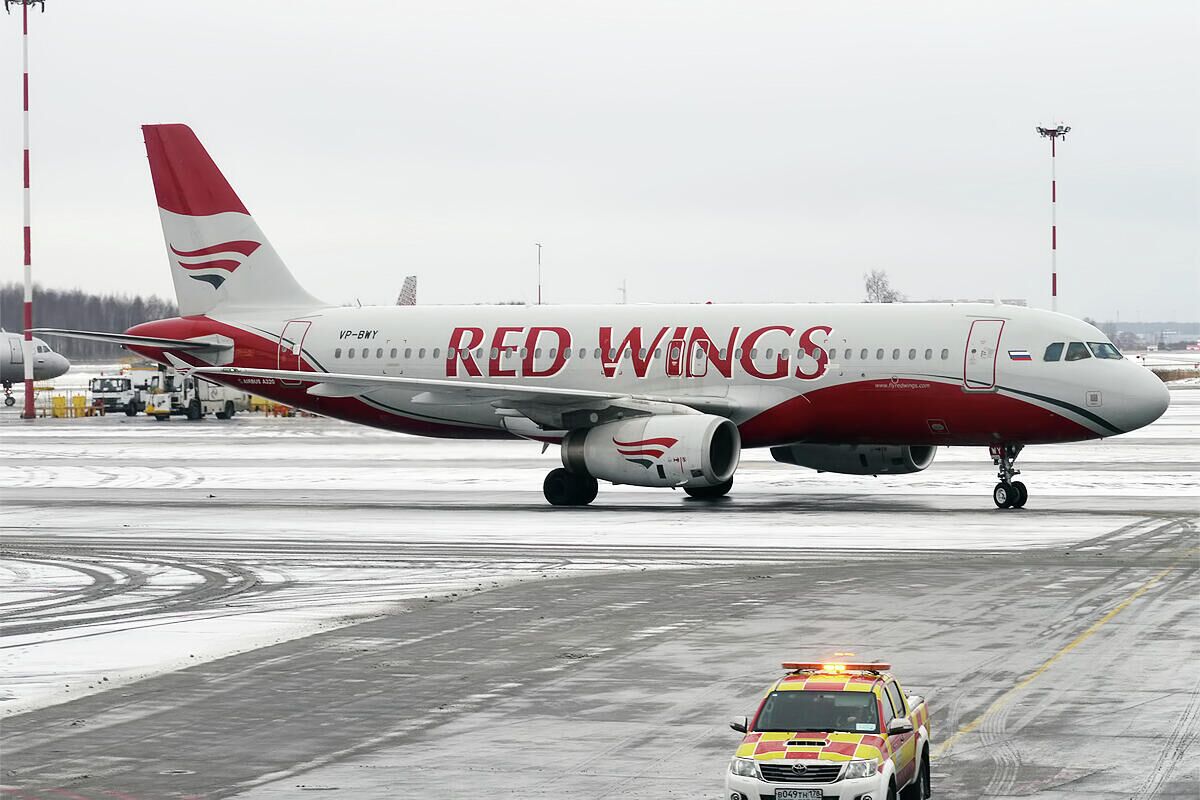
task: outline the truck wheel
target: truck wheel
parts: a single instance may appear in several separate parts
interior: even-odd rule
[[[898,800],[898,797],[895,784],[894,782],[890,782],[888,788],[887,794],[886,796],[887,800]]]
[[[925,800],[929,797],[928,790],[929,783],[927,754],[922,752],[918,765],[918,770],[912,781],[900,791],[901,800]]]
[[[215,413],[215,416],[220,420],[227,420],[232,418],[235,414],[236,410],[232,401],[226,401],[223,410]]]
[[[200,420],[203,416],[203,410],[200,402],[198,399],[194,399],[189,403],[186,414],[188,420]]]
[[[136,405],[132,402],[127,403],[124,409],[124,412],[127,416],[132,417],[138,413]]]
[[[160,422],[169,420],[169,414],[154,414],[155,420]]]

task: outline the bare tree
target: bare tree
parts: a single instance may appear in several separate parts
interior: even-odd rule
[[[175,303],[155,297],[91,294],[78,289],[65,290],[35,286],[34,324],[38,327],[66,328],[119,333],[142,322],[177,316]],[[110,359],[130,354],[119,346],[97,341],[56,338],[49,342],[55,350],[70,359],[80,361]],[[17,283],[0,284],[0,326],[10,331],[22,331],[23,287]]]
[[[892,288],[886,271],[880,270],[873,270],[869,273],[864,275],[866,294],[865,302],[872,303],[889,303],[900,302],[904,301],[904,295]]]

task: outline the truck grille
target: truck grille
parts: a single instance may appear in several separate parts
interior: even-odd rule
[[[765,781],[776,783],[828,783],[836,781],[841,771],[841,763],[811,763],[799,762],[782,764],[760,762],[759,767]]]

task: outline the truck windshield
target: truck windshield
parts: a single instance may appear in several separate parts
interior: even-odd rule
[[[818,732],[875,732],[879,731],[876,699],[873,692],[821,691],[792,691],[771,691],[755,722],[754,731],[797,732],[807,731]]]
[[[124,391],[127,387],[129,383],[128,379],[118,378],[98,378],[91,381],[91,390],[94,392],[117,392]]]

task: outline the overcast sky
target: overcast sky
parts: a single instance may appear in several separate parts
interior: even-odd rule
[[[1198,4],[1194,2],[701,2],[511,2],[47,0],[45,13],[31,13],[34,279],[48,286],[173,296],[139,124],[182,121],[192,126],[300,281],[315,295],[334,302],[392,303],[405,274],[418,274],[423,304],[533,299],[537,241],[543,242],[544,290],[548,302],[617,302],[625,279],[631,301],[861,301],[863,272],[883,268],[911,299],[1003,296],[1049,305],[1049,147],[1033,127],[1062,120],[1074,129],[1058,153],[1060,310],[1080,316],[1142,320],[1200,318]],[[20,9],[4,23],[0,241],[9,280],[20,280]]]

